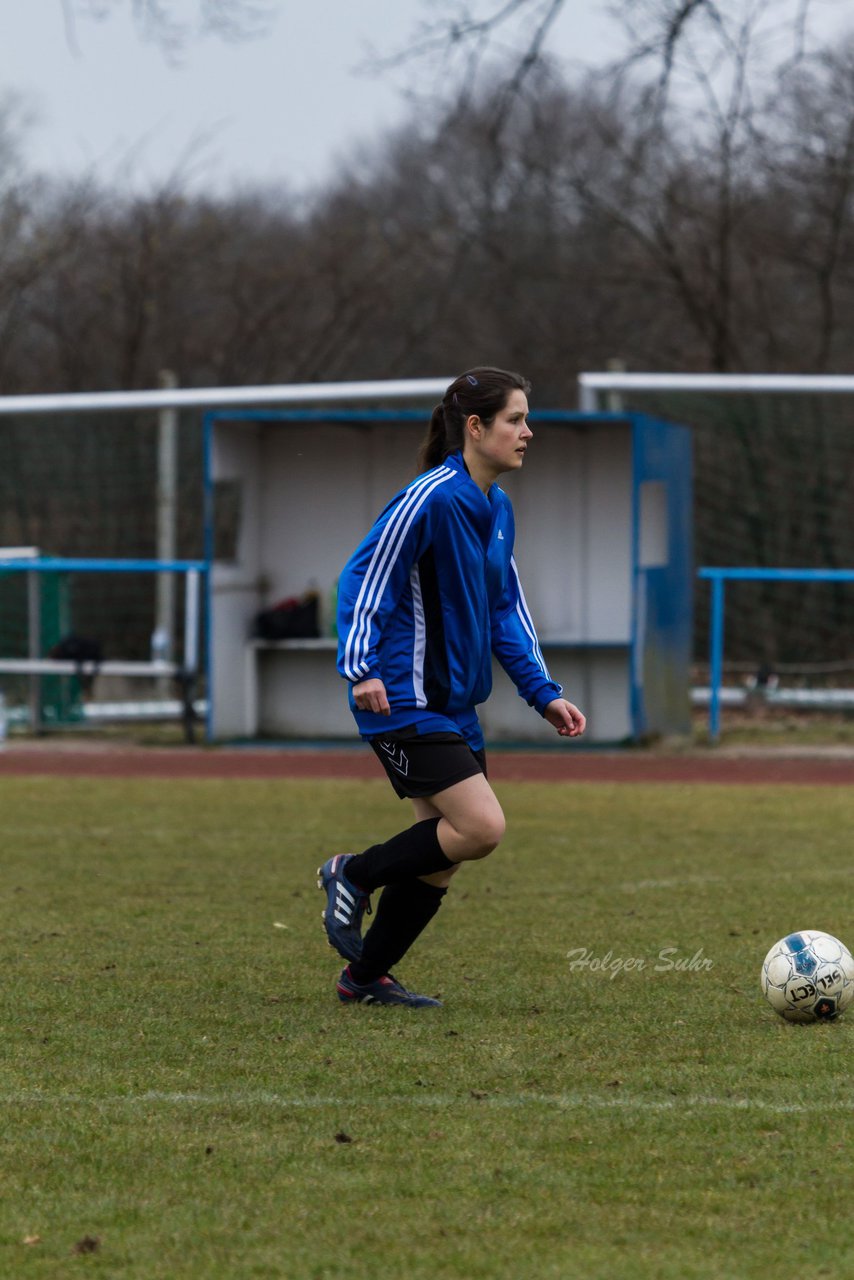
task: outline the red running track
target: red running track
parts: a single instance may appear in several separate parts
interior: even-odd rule
[[[255,779],[302,778],[384,779],[384,775],[369,748],[327,749],[144,748],[86,742],[55,745],[12,740],[0,752],[0,776],[27,776]],[[575,783],[674,783],[854,785],[854,755],[820,749],[800,754],[767,752],[731,753],[712,751],[669,755],[643,751],[605,752],[575,751],[569,746],[565,750],[517,752],[494,750],[489,754],[489,778],[497,782],[528,781]]]

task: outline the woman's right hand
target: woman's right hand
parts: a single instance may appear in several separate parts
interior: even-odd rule
[[[388,716],[390,712],[390,706],[383,681],[378,678],[370,678],[353,686],[352,691],[354,701],[357,708],[362,711],[369,711]]]

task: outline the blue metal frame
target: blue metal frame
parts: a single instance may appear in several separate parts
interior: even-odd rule
[[[80,572],[109,573],[199,573],[203,584],[209,580],[210,557],[200,560],[173,559],[169,560],[135,558],[129,559],[40,556],[38,557],[0,560],[0,575],[6,572],[30,573],[57,573]],[[185,724],[188,741],[193,742],[191,676],[186,672],[187,679],[184,684],[185,710]],[[206,643],[209,639],[207,629],[207,615],[203,619]],[[204,602],[209,603],[209,598],[206,590]],[[209,661],[206,652],[206,667]],[[196,659],[198,658],[196,641]],[[193,675],[197,668],[193,666]]]
[[[205,663],[205,678],[207,693],[207,705],[205,729],[206,741],[212,741],[213,711],[212,654],[211,631],[213,611],[212,589],[214,545],[213,502],[213,474],[212,457],[214,424],[218,414],[207,411],[203,416],[203,547],[207,570],[204,579],[205,606],[203,619]]]
[[[642,721],[641,661],[642,657],[642,645],[640,631],[639,605],[642,586],[639,565],[640,522],[639,469],[641,454],[639,432],[633,428],[631,432],[631,510],[630,515],[631,541],[630,588],[630,638],[628,691],[629,703],[629,720],[633,738],[637,739]]]
[[[723,673],[725,581],[805,581],[814,582],[827,581],[854,582],[854,570],[836,570],[793,568],[776,568],[701,567],[698,571],[698,578],[711,581],[709,737],[715,742],[720,734],[720,707]]]
[[[687,670],[690,661],[692,621],[693,540],[691,530],[692,491],[693,479],[690,432],[683,425],[637,413],[622,415],[632,425],[631,560],[631,607],[629,709],[633,735],[637,740],[658,727],[650,722],[647,660],[655,653],[657,664]],[[656,568],[641,566],[641,486],[649,481],[665,483],[667,494],[667,562]],[[691,712],[686,695],[683,717],[686,729]],[[674,602],[679,602],[678,614],[674,612]],[[656,715],[662,715],[660,700]],[[676,717],[671,703],[670,716]]]
[[[204,415],[205,430],[209,429],[215,421],[276,422],[302,423],[309,422],[340,424],[407,422],[425,422],[425,409],[372,409],[352,410],[330,409],[264,410],[246,409],[240,410],[212,410]],[[624,422],[634,415],[626,413],[598,413],[594,415],[578,411],[556,410],[531,410],[528,421],[547,423],[576,423],[580,425],[590,424],[593,419],[598,423],[607,422]]]
[[[208,560],[105,559],[89,558],[35,557],[31,559],[0,559],[0,572],[70,572],[74,571],[97,572],[166,572],[185,573],[194,571],[205,573],[208,567]]]

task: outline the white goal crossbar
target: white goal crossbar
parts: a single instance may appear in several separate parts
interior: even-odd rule
[[[299,405],[310,404],[338,404],[345,402],[441,398],[453,377],[354,382],[295,384],[210,388],[169,388],[154,390],[0,396],[0,415],[41,414],[118,411]]]
[[[579,408],[584,412],[595,412],[600,409],[600,395],[634,391],[641,392],[686,392],[732,394],[746,393],[785,394],[850,394],[854,392],[854,376],[846,375],[700,374],[598,372],[584,372],[579,375]]]

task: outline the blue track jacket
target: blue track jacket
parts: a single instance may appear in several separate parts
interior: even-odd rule
[[[459,451],[413,481],[392,499],[342,571],[338,593],[338,669],[351,686],[373,677],[383,680],[391,708],[391,716],[357,710],[350,692],[350,705],[362,736],[367,738],[413,725],[422,733],[449,731],[461,733],[475,750],[484,744],[474,706],[486,700],[492,688],[491,652],[495,654],[523,698],[540,712],[562,692],[546,668],[518,576],[513,553],[515,526],[511,502],[495,483],[485,495],[469,475]]]

